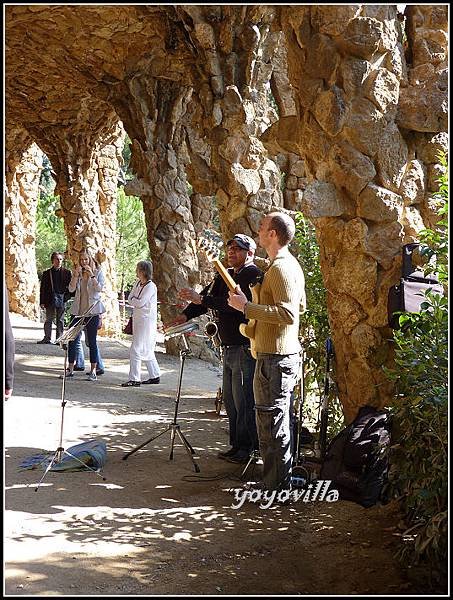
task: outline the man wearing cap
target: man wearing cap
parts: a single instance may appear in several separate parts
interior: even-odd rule
[[[263,460],[263,485],[268,490],[290,489],[291,467],[291,450],[290,417],[291,395],[297,381],[300,367],[299,318],[300,311],[305,309],[306,303],[303,271],[295,257],[289,251],[288,246],[295,234],[295,222],[290,216],[282,212],[273,212],[262,218],[259,230],[259,243],[266,250],[271,262],[256,293],[255,301],[251,302],[244,288],[237,287],[235,292],[229,292],[229,305],[241,311],[255,325],[252,333],[250,323],[248,334],[255,340],[253,345],[257,358],[254,379],[254,390],[256,405],[256,416],[261,456]]]
[[[181,323],[206,313],[210,308],[216,315],[218,332],[223,348],[223,371],[222,394],[229,421],[229,438],[231,447],[228,451],[219,453],[217,457],[235,463],[244,463],[248,461],[251,452],[258,449],[258,442],[255,418],[253,390],[253,381],[255,361],[250,352],[250,340],[239,332],[239,325],[248,322],[242,313],[228,306],[228,287],[218,273],[211,283],[199,293],[189,288],[180,289],[179,297],[191,302],[174,323]],[[249,301],[251,297],[249,286],[263,272],[253,263],[256,245],[253,239],[243,234],[237,234],[227,242],[228,272],[244,291]]]

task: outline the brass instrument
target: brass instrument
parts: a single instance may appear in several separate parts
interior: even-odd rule
[[[218,327],[215,321],[211,320],[205,324],[204,331],[205,335],[209,337],[216,348],[218,348],[221,346],[221,342],[218,333]]]
[[[205,335],[210,338],[215,348],[219,348],[221,346],[221,342],[220,338],[218,334],[218,326],[214,319],[211,317],[209,321],[205,324],[204,331]]]

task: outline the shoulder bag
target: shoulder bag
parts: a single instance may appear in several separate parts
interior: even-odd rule
[[[133,316],[131,315],[123,330],[123,333],[127,335],[133,335]],[[149,282],[149,280],[142,288],[137,298],[140,298],[142,292],[144,288]]]
[[[51,269],[49,269],[49,274],[51,283],[52,291],[52,303],[55,308],[63,308],[65,302],[64,297],[64,293],[60,293],[55,291],[54,289],[53,280],[52,276]]]

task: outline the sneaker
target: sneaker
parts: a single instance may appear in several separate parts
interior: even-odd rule
[[[45,338],[41,340],[36,342],[38,344],[52,344],[51,340]]]
[[[72,370],[77,371],[84,371],[85,367],[74,367],[74,369]]]
[[[159,384],[160,382],[160,378],[158,377],[156,378],[151,378],[142,382],[144,384]]]
[[[217,455],[218,458],[222,460],[234,455],[238,452],[238,449],[233,447],[229,450],[224,452],[219,452]]]
[[[97,377],[95,373],[90,372],[87,376],[87,378],[86,379],[90,381],[96,381],[97,379]]]
[[[61,379],[64,379],[66,376],[66,380],[68,378],[72,378],[74,377],[74,373],[72,372],[67,372],[65,377],[64,374],[59,375],[60,380]]]
[[[104,370],[100,369],[96,369],[96,375],[102,375],[104,374]],[[91,372],[89,371],[85,373],[88,375]],[[81,369],[79,370],[85,370],[83,369],[85,368]]]
[[[141,382],[136,381],[132,381],[130,380],[126,382],[121,384],[121,387],[137,387],[141,385]]]

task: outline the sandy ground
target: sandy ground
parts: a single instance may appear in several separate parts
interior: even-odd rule
[[[66,382],[62,445],[65,449],[87,440],[105,440],[108,449],[103,478],[94,472],[48,473],[37,489],[43,471],[19,470],[20,461],[43,450],[54,452],[59,445],[62,416],[61,379],[65,353],[59,346],[35,344],[42,336],[42,325],[12,314],[16,348],[16,372],[13,398],[4,404],[5,493],[4,534],[4,593],[8,595],[53,596],[76,595],[295,595],[404,594],[425,593],[394,557],[400,531],[394,505],[365,509],[350,502],[298,502],[289,506],[273,505],[265,510],[250,501],[236,510],[233,489],[239,487],[243,467],[218,460],[216,453],[228,447],[227,420],[215,412],[215,395],[221,381],[219,368],[190,357],[185,362],[178,422],[193,448],[200,473],[196,474],[185,448],[176,440],[173,460],[169,460],[170,433],[163,434],[124,460],[125,453],[164,430],[173,419],[180,358],[166,355],[160,345],[158,357],[162,372],[161,385],[123,389],[119,384],[127,379],[129,342],[100,339],[107,372],[95,382],[87,382],[82,372]],[[259,467],[251,467],[244,478],[253,478]]]

